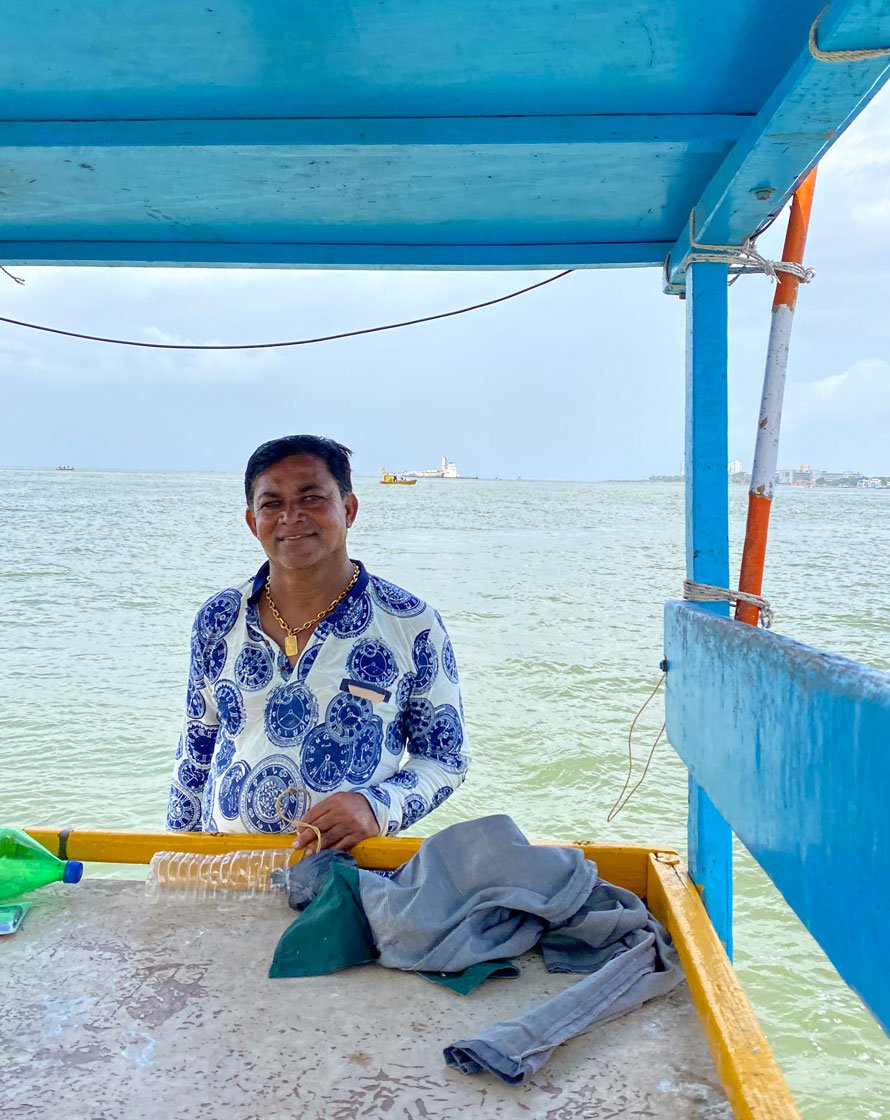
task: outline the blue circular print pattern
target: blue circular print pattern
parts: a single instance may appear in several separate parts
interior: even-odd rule
[[[342,691],[334,696],[328,705],[325,715],[325,728],[329,736],[337,742],[352,745],[370,722],[372,715],[371,701]]]
[[[368,582],[375,600],[388,614],[404,617],[413,617],[422,613],[426,608],[426,604],[416,596],[392,583],[377,576],[372,576]]]
[[[175,785],[171,790],[167,815],[168,826],[175,830],[195,830],[200,822],[200,804],[196,795]]]
[[[415,667],[415,679],[413,688],[414,692],[425,692],[429,690],[438,672],[438,657],[434,646],[429,637],[430,631],[427,629],[418,634],[414,641],[412,655]]]
[[[453,794],[453,788],[446,786],[437,790],[430,803],[430,811],[432,811],[439,807],[445,800]]]
[[[329,735],[326,727],[322,725],[313,729],[304,741],[301,755],[300,772],[304,784],[311,789],[321,792],[328,792],[334,789],[344,781],[353,759],[353,746],[337,742]]]
[[[225,589],[205,603],[198,612],[197,624],[200,635],[206,642],[215,641],[225,636],[232,628],[237,617],[241,602],[241,593],[235,589]]]
[[[205,675],[210,682],[216,681],[222,673],[226,660],[228,651],[225,640],[221,639],[205,648],[204,655]]]
[[[201,719],[206,712],[206,703],[202,694],[199,688],[191,678],[188,680],[187,697],[187,713],[190,718],[195,719]]]
[[[289,747],[298,739],[317,721],[317,703],[313,694],[300,681],[291,681],[273,689],[267,698],[264,720],[266,734],[272,743],[280,747]]]
[[[242,697],[240,691],[231,680],[222,680],[214,687],[214,694],[220,719],[228,735],[234,738],[243,730],[245,722],[245,711]]]
[[[297,679],[302,682],[306,680],[312,667],[317,659],[322,647],[320,643],[305,650],[299,660],[297,666]]]
[[[226,771],[219,783],[219,795],[218,802],[220,811],[224,818],[232,820],[238,817],[241,792],[244,781],[248,774],[250,769],[247,763],[243,761],[239,761]]]
[[[228,737],[224,729],[221,729],[217,737],[212,769],[216,774],[220,774],[229,768],[234,759],[235,751],[234,743]]]
[[[199,689],[204,683],[204,644],[200,638],[196,624],[191,631],[190,655],[188,661],[188,679],[196,684]]]
[[[409,743],[417,739],[426,740],[430,733],[435,717],[435,709],[428,699],[422,696],[412,698],[409,702],[405,712],[405,719],[408,732]]]
[[[186,758],[179,762],[176,773],[176,780],[184,788],[190,790],[200,790],[204,784],[207,777],[207,768],[196,765],[193,761]]]
[[[391,801],[390,794],[384,789],[378,786],[372,786],[367,788],[367,792],[375,799],[383,804],[387,807],[391,805]]]
[[[429,812],[429,807],[424,799],[419,794],[411,794],[406,799],[403,806],[402,817],[402,828],[406,829],[415,823]]]
[[[458,672],[456,660],[452,644],[447,635],[444,640],[442,652],[442,666],[445,673],[449,680],[454,684],[458,684]]]
[[[400,711],[403,711],[407,706],[410,699],[415,678],[413,673],[410,672],[403,675],[398,684],[396,690],[396,704]]]
[[[396,718],[387,726],[384,741],[384,745],[387,751],[398,757],[402,756],[405,746],[405,738],[402,730],[400,718]]]
[[[246,691],[258,691],[264,688],[271,682],[274,670],[272,660],[268,651],[264,646],[244,646],[238,655],[234,668],[234,678],[238,685]]]
[[[373,617],[373,607],[369,596],[365,592],[347,600],[329,620],[330,630],[334,635],[341,638],[356,637],[363,633],[368,627]]]
[[[442,758],[459,754],[464,740],[461,721],[456,709],[447,703],[435,708],[435,718],[432,725],[429,738],[431,750],[436,758]]]
[[[285,819],[279,814],[276,803],[281,794],[290,787],[302,787],[295,762],[288,756],[279,754],[267,757],[251,771],[241,790],[240,807],[242,820],[250,831],[261,833],[278,833],[292,830],[293,822],[300,819],[308,804],[307,796],[302,789],[296,790],[281,798],[280,807]]]
[[[184,752],[187,757],[198,765],[206,769],[210,764],[216,740],[218,729],[198,722],[189,722],[187,726],[184,747]]]
[[[366,783],[377,768],[382,754],[382,745],[383,739],[382,720],[376,716],[372,716],[370,721],[366,724],[356,739],[353,746],[353,758],[347,774],[347,780],[357,786]]]
[[[418,785],[419,779],[417,773],[411,770],[401,770],[388,779],[391,784],[400,786],[407,789],[414,789]]]
[[[385,688],[393,683],[398,675],[398,665],[392,650],[379,638],[366,638],[355,643],[347,660],[347,671],[352,679],[360,683]]]

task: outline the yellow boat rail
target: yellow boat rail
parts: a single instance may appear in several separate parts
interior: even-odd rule
[[[737,1120],[800,1120],[798,1111],[747,996],[736,975],[683,862],[675,852],[649,846],[605,845],[577,841],[561,845],[581,848],[586,858],[595,862],[601,877],[642,897],[653,915],[669,930],[682,962],[693,1001],[701,1020],[718,1075]],[[168,851],[213,854],[235,851],[288,848],[293,841],[290,835],[180,833],[46,828],[26,828],[28,833],[55,855],[88,863],[147,864],[157,852]],[[424,842],[421,838],[374,838],[362,842],[351,852],[362,868],[391,871],[412,857]]]

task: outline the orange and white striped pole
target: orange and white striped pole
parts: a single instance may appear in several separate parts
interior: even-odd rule
[[[777,470],[779,437],[791,332],[800,279],[788,272],[780,272],[772,307],[772,317],[749,498],[746,531],[738,590],[755,595],[761,595],[770,514]],[[815,167],[794,193],[782,258],[784,262],[802,264],[808,230],[817,171]],[[758,607],[738,601],[735,619],[757,626]]]

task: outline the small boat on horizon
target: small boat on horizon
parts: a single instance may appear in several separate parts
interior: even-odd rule
[[[400,476],[390,472],[383,468],[381,472],[383,476],[380,482],[387,485],[416,485],[416,478],[407,478],[404,471]]]
[[[74,471],[76,468],[70,465],[60,465],[55,468],[56,471]]]

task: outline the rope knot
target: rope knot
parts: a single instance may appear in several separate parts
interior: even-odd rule
[[[758,596],[735,589],[722,588],[711,585],[702,584],[691,580],[683,580],[683,594],[684,600],[695,602],[714,602],[725,601],[730,603],[743,602],[757,608],[759,613],[759,619],[764,629],[772,628],[773,612],[769,601],[762,597]]]
[[[695,238],[694,229],[695,213],[693,209],[689,219],[689,239],[690,249],[682,260],[681,268],[685,271],[689,264],[712,262],[727,263],[733,276],[731,283],[741,274],[764,274],[775,282],[779,279],[779,272],[795,277],[800,283],[810,283],[815,276],[815,270],[797,263],[768,259],[757,249],[754,238],[747,236],[739,246],[700,243]],[[665,270],[667,274],[668,263],[666,259]]]

